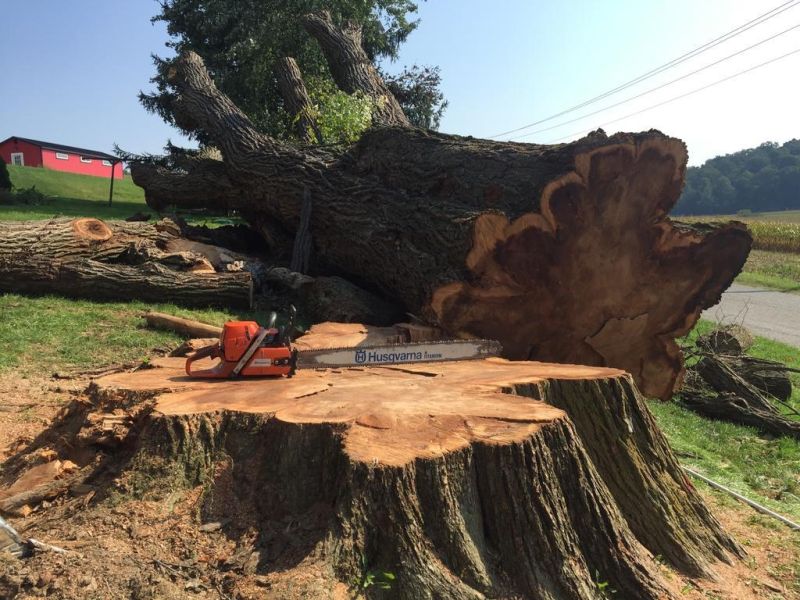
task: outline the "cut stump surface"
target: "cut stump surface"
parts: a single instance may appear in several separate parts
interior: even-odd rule
[[[371,568],[397,574],[392,596],[402,598],[597,598],[597,581],[606,581],[625,598],[668,598],[652,558],[655,554],[690,576],[713,576],[713,562],[743,555],[739,547],[719,526],[682,472],[629,375],[617,369],[496,359],[327,370],[301,370],[291,379],[193,380],[184,375],[182,358],[154,359],[154,369],[97,378],[90,391],[96,402],[148,400],[154,409],[137,435],[138,456],[176,462],[199,483],[215,477],[220,462],[231,465],[236,506],[249,505],[253,514],[315,523],[319,535],[303,556],[326,561],[337,581],[359,580],[366,560]],[[326,324],[297,341],[301,348],[382,342],[396,333],[392,328],[373,329],[359,325]],[[216,499],[213,485],[208,501],[226,504],[231,500]],[[296,557],[280,568],[291,569],[300,559]]]

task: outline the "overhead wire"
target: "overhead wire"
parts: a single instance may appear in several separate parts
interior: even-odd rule
[[[682,55],[616,87],[581,103],[539,120],[520,127],[489,136],[488,139],[492,139],[518,132],[546,122],[594,103],[657,75],[715,47],[761,24],[798,5],[798,0],[789,0],[736,28]]]
[[[555,129],[581,120],[627,103],[647,95],[699,73],[746,52],[764,44],[796,29],[800,28],[800,23],[747,47],[670,81],[635,95],[606,106],[589,113],[584,114],[563,122],[514,137],[520,139]]]
[[[754,66],[688,92],[679,95],[659,103],[611,120],[591,128],[581,130],[549,141],[546,143],[554,143],[580,134],[597,128],[601,128],[617,122],[643,113],[686,97],[700,92],[735,78],[753,71],[798,53],[800,53],[800,47],[794,50],[777,57],[771,59]]]

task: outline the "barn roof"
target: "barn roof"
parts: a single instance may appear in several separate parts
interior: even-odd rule
[[[113,155],[99,151],[48,142],[15,136],[11,136],[0,143],[4,143],[13,140],[17,140],[22,141],[45,148],[61,152],[76,154],[89,158],[95,158],[108,160],[116,162],[120,162],[119,158]]]

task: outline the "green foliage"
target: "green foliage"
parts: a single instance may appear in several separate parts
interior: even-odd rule
[[[370,127],[374,105],[372,99],[361,93],[348,94],[338,89],[330,80],[319,79],[309,83],[309,94],[312,104],[312,111],[311,118],[315,120],[322,135],[324,143],[344,143],[349,144],[357,141],[363,131]]]
[[[800,140],[794,139],[782,145],[772,142],[767,142],[755,148],[748,149],[728,155],[715,157],[699,167],[690,167],[687,171],[684,191],[675,209],[675,214],[732,214],[747,210],[756,211],[775,211],[796,209],[800,207]]]
[[[390,590],[396,579],[395,573],[387,571],[382,571],[370,569],[365,556],[361,556],[361,574],[358,580],[354,582],[352,588],[355,592],[355,598],[359,597],[370,588],[385,590]]]
[[[10,191],[12,188],[12,184],[8,170],[4,159],[0,156],[0,190]]]
[[[292,128],[272,69],[279,58],[290,56],[296,58],[306,81],[322,78],[332,83],[326,61],[318,45],[302,27],[301,17],[316,10],[327,9],[336,23],[350,21],[362,25],[364,50],[373,62],[397,58],[399,48],[418,24],[412,17],[418,8],[413,0],[299,0],[292,2],[277,0],[161,0],[161,12],[152,19],[165,23],[172,40],[168,46],[178,52],[191,48],[203,58],[217,86],[237,104],[261,131],[283,139],[292,139]],[[423,82],[410,78],[414,82],[403,105],[412,115],[440,115],[444,108],[438,88],[438,71],[430,70]],[[176,95],[166,79],[169,61],[153,56],[158,73],[152,80],[156,87],[155,93],[139,94],[144,107],[176,126],[171,104]],[[207,142],[203,134],[186,127],[183,131],[203,142]],[[429,116],[428,121],[438,123],[438,117]],[[396,84],[401,89],[405,79]]]
[[[405,69],[399,75],[391,75],[383,74],[386,84],[398,101],[407,117],[412,124],[423,129],[438,129],[441,118],[448,104],[440,90],[441,77],[439,67],[420,67],[416,65]]]

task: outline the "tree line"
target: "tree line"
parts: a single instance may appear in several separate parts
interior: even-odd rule
[[[733,214],[743,211],[761,212],[800,209],[800,139],[793,139],[781,145],[774,142],[765,142],[757,147],[710,159],[699,167],[688,167],[685,188],[673,213],[681,215],[724,214]]]

